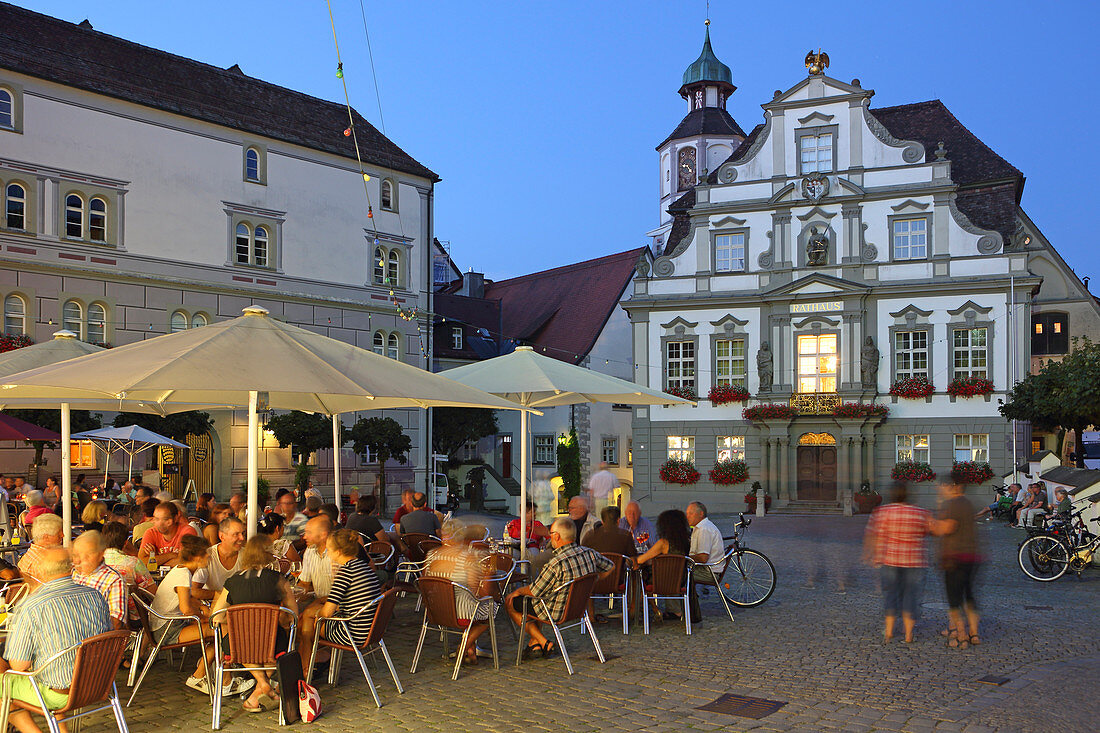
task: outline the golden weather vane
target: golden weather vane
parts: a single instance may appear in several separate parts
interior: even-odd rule
[[[819,46],[818,52],[814,53],[811,49],[807,54],[805,60],[805,65],[810,75],[823,75],[825,70],[830,64],[828,54],[822,52]]]

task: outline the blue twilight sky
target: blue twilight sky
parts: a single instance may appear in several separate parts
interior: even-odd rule
[[[686,113],[678,94],[681,73],[701,50],[704,0],[523,2],[364,0],[387,135],[443,178],[436,190],[436,237],[450,241],[455,262],[499,279],[641,246],[657,220],[657,158],[654,150]],[[714,0],[710,10],[714,51],[732,70],[737,89],[728,108],[746,132],[763,119],[760,105],[803,78],[805,51],[820,46],[831,56],[830,76],[876,90],[873,107],[940,98],[966,126],[1028,177],[1022,205],[1080,275],[1099,275],[1092,212],[1097,196],[1094,123],[1098,110],[1094,49],[1100,3],[980,1],[751,3]],[[190,0],[183,2],[56,0],[16,0],[26,7],[75,22],[88,18],[97,30],[225,68],[235,63],[251,76],[327,99],[342,100],[328,13],[324,0]],[[380,125],[359,0],[331,0],[352,103],[372,124]]]

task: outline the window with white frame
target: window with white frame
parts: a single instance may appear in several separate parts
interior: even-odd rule
[[[897,331],[894,335],[894,347],[895,381],[908,378],[921,376],[928,377],[928,331]]]
[[[26,230],[26,189],[19,183],[10,183],[6,186],[5,205],[5,226],[10,229],[21,230]]]
[[[389,252],[387,268],[387,284],[392,288],[400,286],[400,261],[401,263],[400,253],[395,249]]]
[[[375,462],[375,460],[371,453],[369,448],[365,448],[363,452],[359,454],[359,466],[365,466]]]
[[[93,241],[103,242],[107,242],[107,220],[106,216],[107,206],[105,199],[94,197],[89,200],[89,233],[88,238]]]
[[[84,223],[84,201],[79,195],[71,194],[66,197],[66,220],[66,237],[70,238],[79,239],[83,237]]]
[[[12,294],[7,296],[4,300],[4,334],[11,336],[25,335],[27,329],[26,324],[26,315],[27,309],[26,302],[21,296]]]
[[[463,349],[463,330],[461,326],[452,327],[452,349],[459,350]]]
[[[246,222],[236,224],[234,245],[235,263],[243,265],[250,265],[258,267],[268,267],[271,260],[273,246],[271,231],[266,225],[253,226]]]
[[[667,458],[674,459],[690,462],[694,462],[695,454],[695,436],[667,436]]]
[[[394,360],[399,360],[400,356],[400,339],[398,333],[390,333],[387,342],[387,357]]]
[[[601,461],[615,466],[619,463],[618,456],[618,437],[604,437],[601,441]]]
[[[715,342],[715,385],[722,386],[746,386],[746,349],[744,339],[719,339]]]
[[[250,182],[260,182],[261,178],[260,167],[260,156],[259,152],[256,148],[250,147],[245,150],[245,179]]]
[[[819,134],[803,134],[799,136],[800,146],[800,173],[805,174],[815,172],[831,172],[833,168],[833,133],[821,133]]]
[[[101,345],[106,343],[106,332],[107,310],[106,306],[101,303],[93,303],[88,306],[87,333],[87,342]]]
[[[469,440],[463,444],[460,455],[462,460],[465,462],[478,459],[480,458],[479,441],[475,440]]]
[[[174,311],[171,316],[169,326],[169,332],[174,333],[184,331],[188,329],[189,321],[187,314],[182,311]]]
[[[374,333],[372,345],[374,353],[385,356],[386,342],[386,338],[384,332],[378,331]]]
[[[266,267],[268,263],[269,241],[269,235],[267,229],[262,226],[257,226],[254,231],[253,256],[253,264],[260,267]]]
[[[718,461],[730,460],[745,461],[745,436],[719,436],[716,438],[717,458]]]
[[[83,307],[78,301],[70,300],[64,303],[62,314],[62,322],[63,328],[70,331],[75,334],[77,338],[83,340],[85,336],[83,325]]]
[[[207,316],[201,313],[195,313],[191,319],[191,328],[200,328],[206,326],[209,322]]]
[[[898,434],[896,438],[896,462],[911,461],[930,463],[930,445],[929,434]]]
[[[953,329],[953,372],[955,377],[964,377],[987,378],[988,371],[987,334],[987,329],[983,327],[968,329]]]
[[[12,94],[9,90],[0,88],[0,127],[10,129],[14,129],[15,113],[14,98]]]
[[[374,283],[380,285],[385,284],[386,274],[386,251],[381,247],[376,247],[374,253],[373,276],[372,278]]]
[[[96,448],[95,443],[89,440],[74,440],[70,442],[70,464],[73,469],[96,469]]]
[[[102,243],[107,243],[111,238],[111,234],[108,228],[108,217],[109,205],[107,199],[101,196],[92,196],[85,201],[84,197],[77,193],[70,193],[65,196],[65,237],[69,239],[78,239]]]
[[[666,388],[694,389],[696,376],[695,351],[695,341],[668,341],[666,345]]]
[[[249,226],[243,223],[239,223],[236,227],[235,236],[235,256],[237,264],[247,264],[250,262],[251,240],[251,234]]]
[[[907,219],[893,219],[892,235],[893,241],[893,256],[895,260],[922,259],[927,258],[927,217]]]
[[[393,183],[388,178],[381,181],[380,194],[380,205],[383,210],[392,211],[395,209],[394,202],[394,196]]]
[[[835,393],[837,388],[838,357],[837,342],[837,335],[798,336],[798,392],[803,393]]]
[[[715,272],[740,272],[745,270],[745,233],[731,233],[715,235]]]
[[[533,438],[533,462],[537,464],[549,465],[554,464],[556,455],[555,448],[554,435],[535,435]]]
[[[988,434],[954,434],[954,460],[958,462],[967,461],[988,462]]]

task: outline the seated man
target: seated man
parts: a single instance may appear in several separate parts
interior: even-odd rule
[[[390,542],[389,537],[383,528],[379,519],[374,513],[376,506],[376,498],[372,495],[363,495],[356,500],[355,512],[349,515],[347,521],[347,528],[357,532],[362,536],[364,542],[377,541]]]
[[[283,532],[283,538],[289,540],[299,552],[307,545],[302,535],[305,525],[309,518],[298,510],[298,506],[293,492],[288,491],[279,496],[276,501],[276,511],[284,517]]]
[[[568,504],[568,514],[570,519],[574,522],[575,528],[575,535],[578,542],[583,542],[588,533],[598,526],[599,521],[595,515],[591,513],[587,498],[579,495],[571,498]]]
[[[328,517],[322,515],[309,520],[306,524],[304,533],[307,546],[302,558],[302,569],[298,579],[298,586],[313,594],[314,600],[300,613],[300,625],[313,624],[317,615],[323,607],[331,589],[334,575],[331,559],[327,555],[328,540],[333,531],[333,525]],[[299,651],[302,657],[304,671],[308,663],[311,647],[307,646],[305,635],[299,635]]]
[[[21,671],[34,670],[52,656],[91,637],[111,630],[110,614],[107,602],[99,592],[74,582],[71,576],[72,566],[68,550],[60,546],[41,551],[37,564],[42,586],[37,592],[23,600],[11,620],[0,671],[11,669]],[[47,705],[56,710],[67,703],[76,655],[75,650],[50,663],[35,682],[26,677],[6,677],[3,684],[9,685],[14,699],[35,706],[39,705],[38,693],[32,687],[36,685]],[[29,712],[12,709],[9,722],[24,733],[41,733]]]
[[[107,601],[112,623],[115,629],[125,628],[128,615],[127,603],[128,599],[128,589],[123,576],[104,563],[105,545],[100,531],[91,530],[83,533],[72,541],[71,551],[73,568],[73,580],[79,584],[99,591]]]
[[[51,513],[40,515],[32,527],[32,543],[28,550],[19,561],[18,568],[28,587],[29,592],[34,592],[41,583],[41,570],[37,567],[44,550],[56,548],[62,545],[64,532],[62,519]]]
[[[418,533],[438,536],[442,525],[436,513],[427,506],[427,498],[423,492],[414,492],[412,499],[413,510],[400,518],[399,531],[402,536],[411,533]]]
[[[153,557],[158,565],[174,565],[180,546],[181,539],[185,536],[194,536],[198,533],[187,523],[176,505],[170,501],[158,503],[154,512],[153,521],[153,528],[144,533],[139,550],[139,558],[147,562]]]
[[[1039,515],[1045,515],[1047,510],[1047,503],[1048,499],[1044,484],[1040,482],[1032,484],[1033,492],[1030,500],[1021,509],[1019,515],[1019,528],[1035,527],[1035,518]]]
[[[643,552],[649,549],[657,541],[657,534],[652,522],[643,516],[638,502],[632,501],[625,507],[624,514],[619,523],[620,528],[630,531],[636,544]]]
[[[305,499],[303,511],[307,518],[317,517],[320,512],[323,502],[320,496],[312,495]]]
[[[629,558],[638,556],[637,550],[632,536],[630,532],[619,527],[620,511],[616,505],[608,505],[601,512],[600,517],[603,523],[589,533],[580,544],[601,553],[614,553],[621,554]]]
[[[192,596],[200,600],[212,600],[224,588],[226,578],[241,571],[240,560],[241,552],[246,540],[246,528],[244,522],[231,515],[219,522],[218,529],[219,543],[209,548],[210,561],[206,566],[197,570],[192,578]]]
[[[160,502],[150,497],[136,503],[140,508],[140,518],[133,528],[133,543],[139,546],[145,536],[143,535],[155,525],[153,519],[156,508]]]
[[[243,492],[236,492],[231,495],[228,502],[231,515],[240,518],[242,513],[247,507],[247,495]]]
[[[706,506],[696,500],[688,505],[685,514],[692,529],[690,549],[690,558],[700,564],[692,569],[695,579],[708,583],[714,582],[711,570],[701,565],[718,562],[724,555],[724,546],[721,531],[708,519]],[[693,583],[691,593],[691,605],[692,623],[698,623],[701,619],[700,606]],[[721,574],[724,569],[724,563],[712,566],[714,573]]]
[[[539,598],[545,602],[551,617],[556,620],[564,610],[569,589],[558,589],[561,585],[593,572],[605,575],[614,570],[614,562],[592,550],[576,544],[576,528],[573,519],[563,517],[556,520],[551,527],[550,536],[553,553],[532,585],[520,587],[508,595],[505,604],[508,614],[517,625],[521,623],[525,607],[530,617],[542,614],[542,604],[534,605],[533,598]],[[557,649],[541,631],[540,621],[529,618],[526,628],[530,641],[524,651],[524,656],[528,657],[537,652],[546,657]]]
[[[25,496],[25,501],[27,508],[19,517],[19,523],[26,527],[32,527],[35,519],[40,516],[52,513],[51,509],[46,505],[44,496],[41,491],[35,489],[27,492]]]

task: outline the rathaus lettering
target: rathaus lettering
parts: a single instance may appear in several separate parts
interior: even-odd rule
[[[809,303],[791,303],[790,313],[811,313],[833,311],[843,311],[843,301],[835,301],[833,302]]]

